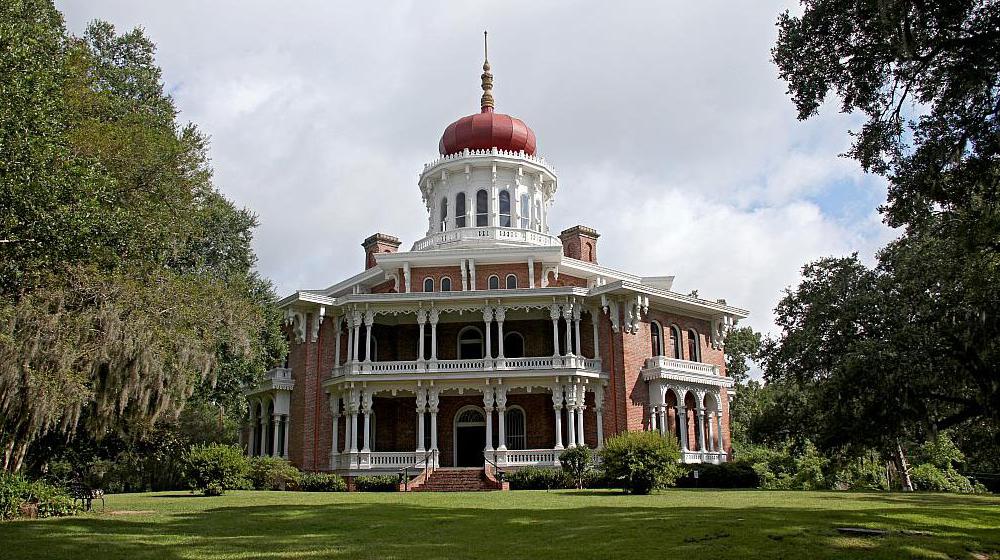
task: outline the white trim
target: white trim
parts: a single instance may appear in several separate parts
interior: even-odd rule
[[[421,284],[422,291],[419,293],[433,293],[435,292],[434,288],[435,284],[433,277],[428,276],[424,278]],[[426,290],[427,283],[429,280],[431,283],[431,290]]]
[[[499,275],[495,274],[491,274],[487,280],[487,290],[498,290],[502,289],[500,283],[500,279]],[[495,277],[497,282],[497,287],[495,288],[491,287],[491,282]]]
[[[503,288],[506,289],[518,289],[518,285],[517,276],[514,274],[507,274],[504,280],[504,284]],[[514,280],[514,287],[512,288],[509,285],[509,281],[512,277]]]

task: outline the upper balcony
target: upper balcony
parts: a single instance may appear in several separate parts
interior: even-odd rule
[[[733,379],[721,376],[720,366],[705,363],[659,356],[655,356],[646,359],[644,367],[641,371],[643,380],[648,381],[659,379],[665,379],[680,382],[693,383],[728,388],[733,386]]]
[[[537,375],[567,375],[590,374],[595,376],[601,374],[601,360],[597,358],[586,358],[572,355],[562,356],[505,358],[493,358],[438,360],[427,360],[352,362],[333,369],[331,378],[359,375],[382,375],[397,376],[437,374],[446,377],[496,377],[504,374]]]
[[[411,249],[413,251],[420,251],[436,249],[445,249],[455,246],[474,246],[478,245],[491,246],[503,245],[522,246],[562,246],[559,238],[549,234],[527,229],[493,226],[483,227],[463,227],[437,232],[415,242]]]

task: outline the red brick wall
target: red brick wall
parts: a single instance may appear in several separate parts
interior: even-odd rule
[[[434,279],[434,292],[441,291],[441,286],[440,282],[443,277],[450,277],[452,285],[451,291],[462,291],[462,281],[461,270],[459,266],[448,266],[446,267],[427,267],[411,268],[410,273],[410,288],[412,292],[423,292],[423,285],[425,278],[429,277]],[[400,272],[401,276],[405,282],[405,278]]]
[[[517,284],[518,288],[527,288],[529,284],[528,269],[526,261],[525,263],[481,264],[476,264],[476,290],[488,290],[488,280],[491,275],[497,275],[499,278],[500,289],[505,289],[507,275],[514,274],[517,278]]]
[[[549,278],[549,287],[577,287],[586,288],[588,284],[587,280],[565,274],[560,274],[558,279],[554,279],[554,274],[550,273]]]

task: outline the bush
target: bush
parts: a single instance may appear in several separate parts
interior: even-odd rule
[[[980,484],[975,484],[967,477],[961,474],[951,467],[940,468],[930,463],[922,463],[910,469],[910,476],[915,490],[969,494],[974,493],[985,493],[985,488]]]
[[[72,499],[63,487],[58,487],[41,480],[35,481],[30,481],[22,475],[17,475],[0,472],[0,519],[11,519],[22,515],[22,506],[26,505],[34,510],[34,514],[41,518],[47,517],[73,515],[79,511],[80,507],[73,504]]]
[[[863,455],[852,459],[834,474],[833,489],[844,490],[889,491],[890,487],[884,461],[876,451],[867,451]]]
[[[656,432],[624,432],[608,439],[601,451],[602,467],[610,478],[618,480],[626,491],[638,494],[646,494],[654,489],[672,486],[684,470],[679,464],[680,452],[677,442],[671,437],[665,437]]]
[[[251,487],[256,490],[293,490],[298,488],[302,474],[299,470],[290,464],[287,460],[277,457],[264,456],[249,458],[248,477]]]
[[[250,488],[250,482],[247,478],[249,464],[240,447],[217,444],[203,444],[192,446],[188,455],[186,469],[189,484],[192,489],[201,491],[206,495],[220,495],[227,490]]]
[[[302,473],[299,483],[299,489],[306,492],[343,492],[348,488],[343,478],[338,475],[331,473]]]
[[[360,492],[393,492],[398,490],[398,477],[394,475],[377,475],[375,476],[357,476],[354,480],[356,490]]]
[[[584,446],[572,447],[561,452],[559,459],[563,472],[569,479],[573,481],[577,489],[583,488],[585,475],[587,471],[591,468],[593,462],[591,450]]]
[[[690,474],[678,480],[677,485],[683,487],[724,488],[757,488],[760,484],[760,477],[751,464],[744,462],[729,462],[716,465],[707,464],[703,465],[691,465]],[[698,479],[694,478],[693,471],[698,470]]]
[[[525,467],[509,472],[506,477],[512,490],[543,490],[564,488],[567,487],[566,476],[563,471],[551,468],[533,467]]]

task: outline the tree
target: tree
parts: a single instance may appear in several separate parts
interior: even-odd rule
[[[750,377],[751,366],[758,361],[761,348],[761,334],[750,327],[732,327],[727,335],[725,347],[726,373],[734,380],[734,390],[735,394],[730,407],[730,418],[731,440],[736,448],[749,442],[748,430],[754,417],[761,412],[762,386],[760,382]]]
[[[566,476],[572,479],[577,489],[582,489],[585,474],[592,464],[592,451],[585,446],[577,446],[563,451],[560,455],[559,459],[562,469]]]
[[[609,479],[621,481],[625,491],[637,494],[647,494],[655,489],[672,486],[682,473],[680,465],[680,451],[677,441],[672,437],[665,437],[656,432],[632,432],[626,431],[609,438],[600,452],[602,467]]]

